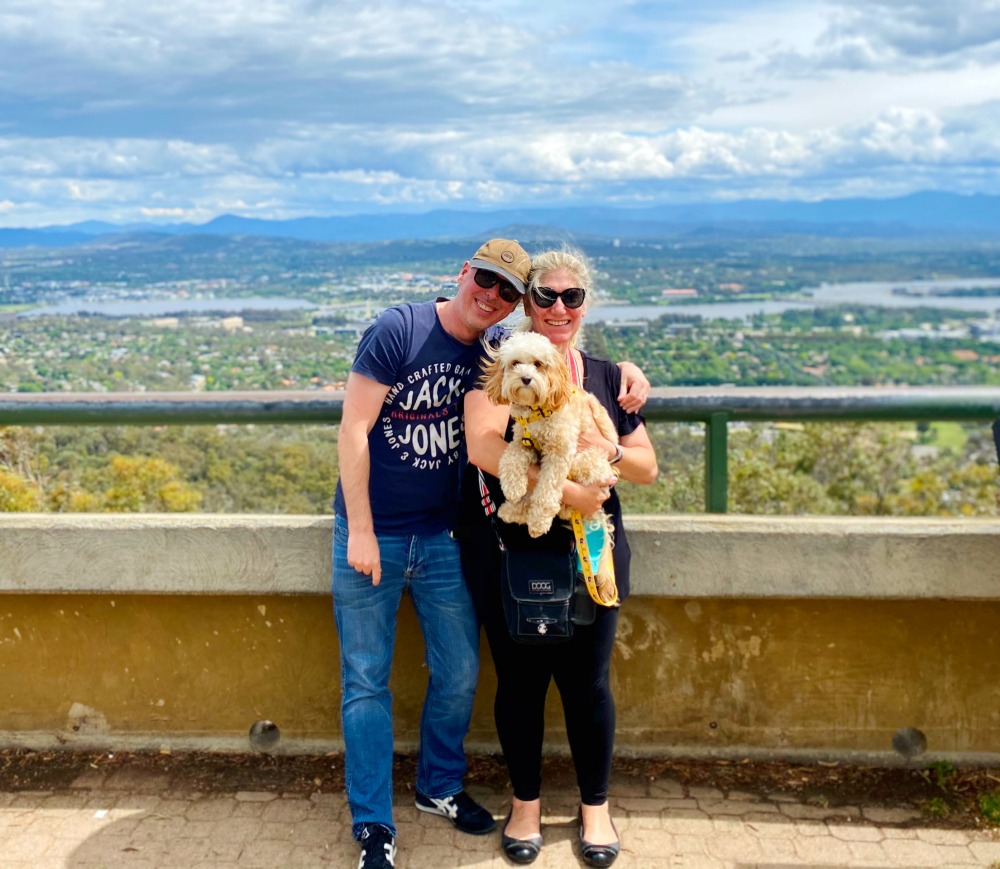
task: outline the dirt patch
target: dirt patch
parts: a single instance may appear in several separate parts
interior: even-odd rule
[[[710,786],[727,794],[738,791],[766,798],[783,797],[818,806],[907,807],[921,809],[925,823],[932,820],[935,826],[966,829],[996,826],[1000,821],[1000,770],[979,767],[958,769],[945,762],[926,767],[883,767],[824,764],[808,765],[777,762],[620,759],[615,763],[614,785],[644,786],[659,781],[676,781],[686,788]],[[0,751],[0,791],[62,791],[128,784],[138,791],[146,784],[157,791],[176,790],[218,793],[261,791],[288,793],[339,793],[343,791],[343,759],[340,753],[321,755],[284,755],[188,752],[169,753],[36,751]],[[502,794],[508,791],[506,770],[501,756],[470,756],[467,781]],[[568,758],[546,758],[544,772],[546,782],[571,789],[576,778]],[[415,757],[396,755],[394,777],[400,792],[411,792],[416,773]]]

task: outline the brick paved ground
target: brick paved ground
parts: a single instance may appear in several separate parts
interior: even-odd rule
[[[327,794],[276,794],[252,791],[222,794],[187,792],[165,777],[121,770],[110,776],[85,773],[70,788],[55,792],[0,793],[0,865],[5,869],[128,867],[135,869],[298,869],[302,867],[356,867],[358,857],[343,796]],[[907,867],[1000,867],[1000,836],[991,831],[953,830],[933,826],[914,809],[850,806],[827,809],[782,795],[769,798],[705,788],[686,788],[668,779],[643,785],[625,781],[614,783],[614,814],[625,844],[617,866],[705,869],[803,869]],[[399,850],[397,869],[462,866],[501,867],[510,865],[499,855],[499,834],[475,838],[455,832],[445,820],[417,812],[405,796],[398,799]],[[545,845],[536,867],[577,867],[574,794],[564,788],[545,797]],[[506,813],[505,795],[478,785],[472,792],[500,818]]]

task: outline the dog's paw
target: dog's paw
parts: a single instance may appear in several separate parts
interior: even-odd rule
[[[503,521],[509,524],[522,524],[526,521],[527,515],[527,509],[524,502],[520,501],[507,501],[500,506],[497,513],[498,517]]]
[[[531,509],[528,510],[526,522],[530,536],[535,537],[540,537],[547,533],[551,528],[556,511],[542,508],[540,509],[538,504],[533,504]]]
[[[507,501],[517,501],[523,498],[527,493],[527,481],[525,477],[519,474],[513,474],[506,476],[500,476],[501,488]]]
[[[543,536],[551,529],[552,523],[552,517],[547,517],[543,519],[529,519],[527,523],[529,535],[536,538]]]

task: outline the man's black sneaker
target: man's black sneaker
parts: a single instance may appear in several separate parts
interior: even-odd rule
[[[416,808],[421,811],[449,818],[459,831],[475,835],[483,835],[491,832],[498,826],[492,814],[470,797],[465,791],[440,799],[430,798],[417,791],[415,801]]]
[[[361,855],[358,865],[358,869],[394,869],[396,852],[395,837],[384,827],[377,824],[370,824],[363,828],[359,841],[361,848]]]

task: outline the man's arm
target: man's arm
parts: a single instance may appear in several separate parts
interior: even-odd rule
[[[649,397],[651,385],[640,368],[633,363],[626,361],[618,363],[621,373],[621,386],[617,399],[620,406],[628,413],[636,413],[643,407]]]
[[[378,417],[384,400],[390,387],[352,371],[348,379],[338,440],[339,468],[341,485],[346,507],[349,530],[347,562],[361,573],[372,576],[372,585],[378,585],[381,577],[379,546],[374,531],[369,493],[370,463],[368,436]]]

